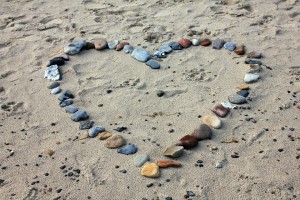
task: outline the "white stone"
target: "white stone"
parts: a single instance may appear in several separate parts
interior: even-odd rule
[[[253,74],[247,73],[249,74],[245,74],[244,79],[245,83],[253,83],[257,81],[259,81],[257,80],[261,77],[257,74]]]
[[[56,81],[60,80],[60,74],[58,68],[58,66],[56,65],[52,65],[48,67],[47,68],[45,71],[44,77],[51,80]]]

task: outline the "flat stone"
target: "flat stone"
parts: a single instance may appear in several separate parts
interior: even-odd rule
[[[213,43],[212,48],[215,49],[220,49],[224,46],[225,42],[223,39],[217,39],[213,41]]]
[[[183,165],[179,162],[176,162],[172,160],[159,160],[158,162],[157,160],[157,165],[161,168],[177,167],[181,167]]]
[[[244,78],[244,82],[250,84],[248,83],[253,83],[258,81],[260,77],[258,74],[254,74],[250,73],[252,74],[245,74]]]
[[[105,143],[105,147],[109,148],[110,149],[115,149],[125,145],[125,139],[120,135],[116,135],[114,136],[113,136],[107,139]]]
[[[123,50],[126,54],[131,53],[132,53],[132,52],[134,49],[134,47],[130,45],[125,45],[123,49]]]
[[[108,48],[111,49],[116,49],[117,45],[121,42],[119,40],[115,40],[109,43],[108,44]]]
[[[101,39],[94,41],[94,45],[96,50],[103,50],[107,48],[108,46],[108,44],[106,40],[104,39]]]
[[[163,52],[167,54],[171,52],[172,52],[172,48],[170,47],[168,43],[165,43],[161,45],[158,51]]]
[[[53,81],[57,81],[61,79],[61,76],[57,65],[52,65],[48,67],[47,67],[44,74],[44,78],[45,78],[49,79]]]
[[[232,94],[234,95],[229,95],[228,98],[229,101],[234,104],[242,104],[246,103],[246,98],[237,94]]]
[[[130,145],[127,145],[123,147],[118,148],[117,151],[118,153],[127,155],[134,154],[136,153],[138,149],[137,149],[136,145],[132,144],[128,144]]]
[[[79,109],[71,105],[67,107],[66,107],[65,111],[68,113],[74,113],[78,111]]]
[[[211,139],[212,137],[212,131],[210,127],[206,124],[202,124],[196,129],[195,129],[191,135],[195,137],[200,141],[202,140]]]
[[[59,85],[60,87],[60,83],[55,81],[51,82],[47,87],[49,89],[53,89],[58,87]]]
[[[59,95],[58,99],[61,101],[63,101],[69,99],[73,99],[74,97],[74,95],[69,91],[67,90],[65,91]]]
[[[250,94],[249,93],[247,90],[241,90],[236,93],[241,96],[246,97]]]
[[[192,39],[192,42],[193,46],[199,46],[200,42],[200,40],[198,39],[194,39],[196,38]]]
[[[149,159],[149,155],[145,154],[139,154],[141,155],[137,155],[134,160],[134,164],[136,167],[140,167],[144,165],[148,160],[149,162],[150,157]]]
[[[224,44],[224,48],[230,51],[234,51],[236,48],[236,44],[232,42],[227,42]]]
[[[190,39],[183,38],[178,41],[178,42],[181,47],[186,48],[190,47],[192,45],[192,41],[188,40]]]
[[[66,46],[64,48],[64,53],[71,55],[73,55],[78,54],[83,47],[86,46],[86,42],[84,40],[80,40],[78,41],[77,41],[70,43]]]
[[[88,130],[88,133],[89,137],[94,138],[95,137],[100,133],[105,131],[105,128],[100,126],[96,126],[91,128]]]
[[[61,88],[59,86],[51,90],[51,94],[55,95],[56,94],[57,94],[61,92]]]
[[[156,61],[154,60],[150,60],[146,62],[146,65],[153,69],[159,69],[160,68],[160,64]]]
[[[214,113],[220,117],[225,117],[229,111],[229,109],[225,107],[221,104],[218,104],[214,105],[211,109]]]
[[[247,64],[255,64],[262,65],[262,62],[259,60],[250,59],[246,59],[245,62]]]
[[[184,147],[180,146],[173,145],[169,147],[165,150],[164,155],[165,156],[176,158],[180,157],[182,154],[184,150]]]
[[[97,138],[100,140],[105,140],[112,136],[113,135],[109,132],[105,131],[106,132],[103,132],[99,134],[98,134]]]
[[[69,99],[67,100],[66,100],[59,102],[59,106],[61,107],[65,107],[73,104],[73,100]]]
[[[174,41],[170,42],[168,45],[174,50],[182,50],[182,48],[179,44],[178,42]]]
[[[159,166],[155,163],[148,162],[142,167],[141,171],[141,175],[146,177],[155,178],[159,177],[160,175]]]
[[[218,129],[220,128],[222,124],[220,119],[216,116],[213,116],[208,115],[204,116],[202,120],[203,122],[204,123],[213,128]]]
[[[127,42],[123,42],[119,43],[116,47],[116,50],[119,51],[121,51],[124,47],[125,45],[129,45],[129,43]]]
[[[144,49],[140,48],[136,48],[132,51],[131,55],[132,57],[141,62],[145,62],[149,60],[151,58],[151,54],[147,51]]]
[[[238,55],[244,55],[245,53],[245,47],[242,43],[242,45],[237,46],[235,50],[233,51]]]
[[[87,121],[81,121],[80,124],[79,129],[82,130],[93,128],[91,127],[94,125],[94,121],[90,120],[85,120]]]
[[[221,103],[224,107],[229,109],[233,109],[235,107],[230,103],[231,102],[225,101]]]
[[[176,144],[178,146],[182,146],[186,149],[190,149],[196,147],[198,144],[198,139],[195,137],[191,135],[186,135],[180,139]]]
[[[49,61],[47,65],[47,67],[52,66],[50,65],[55,65],[60,66],[64,65],[65,61],[66,60],[62,57],[55,57],[50,60]]]
[[[255,58],[260,59],[262,56],[262,52],[260,51],[253,51],[247,54],[248,59],[249,58]]]
[[[78,110],[78,111],[74,113],[71,117],[72,120],[76,122],[86,120],[90,117],[89,116],[86,111],[82,110]]]
[[[207,39],[203,39],[200,43],[201,46],[210,46],[211,44],[211,40]]]

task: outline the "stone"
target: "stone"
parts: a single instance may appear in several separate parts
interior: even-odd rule
[[[87,42],[85,46],[83,48],[86,50],[95,49],[95,44],[90,42]]]
[[[160,68],[160,64],[156,61],[154,60],[150,60],[146,62],[146,65],[153,69],[159,69]]]
[[[242,43],[242,45],[237,46],[235,50],[233,51],[238,55],[244,55],[245,53],[245,47]]]
[[[231,102],[225,101],[221,103],[224,107],[229,109],[233,109],[235,107],[230,103]]]
[[[121,42],[119,40],[115,40],[109,43],[108,44],[108,48],[111,49],[116,49],[117,45]]]
[[[249,90],[249,86],[245,85],[241,85],[236,87],[238,88],[236,89],[245,90]]]
[[[167,54],[172,52],[172,48],[168,45],[170,44],[165,43],[161,45],[158,51],[163,52]]]
[[[246,97],[250,94],[249,93],[247,90],[241,90],[236,93],[241,96]]]
[[[79,129],[82,130],[93,128],[91,127],[94,125],[94,121],[90,120],[85,120],[87,121],[81,121],[80,124]]]
[[[149,162],[150,157],[149,159],[149,155],[145,154],[139,154],[141,155],[137,155],[134,159],[134,166],[139,167],[143,166],[148,160]]]
[[[106,40],[104,39],[101,39],[94,41],[94,45],[96,50],[103,50],[107,48],[108,46],[108,44]]]
[[[60,95],[58,98],[61,102],[62,101],[69,99],[73,99],[74,97],[74,95],[69,91],[67,90],[65,91],[61,94]]]
[[[195,137],[191,135],[186,135],[180,139],[176,144],[178,146],[182,146],[186,149],[190,149],[197,146],[198,144],[198,139]]]
[[[129,43],[127,42],[123,42],[119,43],[116,47],[116,50],[119,51],[121,51],[124,47],[125,45],[129,45]]]
[[[164,156],[173,157],[171,158],[176,158],[180,157],[183,154],[184,148],[185,147],[173,145],[169,147],[165,150],[164,155]]]
[[[147,51],[144,49],[140,48],[136,48],[132,51],[131,55],[132,57],[141,62],[145,62],[149,60],[151,58],[151,54]]]
[[[129,145],[122,147],[118,148],[117,151],[118,153],[127,155],[134,154],[137,152],[137,148],[136,145],[132,144],[129,144]]]
[[[160,91],[156,91],[158,92],[156,93],[158,97],[160,97],[164,96],[165,92],[161,90],[158,90]]]
[[[249,68],[248,73],[253,73],[254,74],[259,73],[263,70],[262,69],[261,65],[255,64],[250,64],[250,70]]]
[[[217,162],[215,166],[217,168],[222,168],[223,166],[224,165],[220,162]]]
[[[212,111],[217,115],[220,117],[225,117],[229,111],[229,109],[225,107],[221,104],[217,104],[215,105],[211,108],[211,112]]]
[[[155,163],[148,162],[142,167],[141,171],[141,175],[146,177],[155,178],[159,177],[160,175],[159,166]]]
[[[100,140],[105,140],[112,136],[113,135],[109,132],[105,131],[106,132],[103,132],[99,134],[98,134],[97,138]]]
[[[123,49],[123,50],[126,54],[131,53],[132,53],[132,52],[134,49],[134,47],[130,45],[125,45]]]
[[[157,160],[157,165],[161,168],[176,167],[181,167],[182,165],[181,163],[173,161],[174,160],[159,160],[158,162]]]
[[[213,41],[212,48],[215,49],[220,49],[224,46],[225,42],[223,39],[217,39]]]
[[[88,130],[88,133],[89,137],[94,138],[95,137],[100,133],[105,131],[105,128],[100,126],[96,126],[91,128]]]
[[[59,102],[59,106],[61,107],[65,107],[70,105],[73,104],[73,100],[69,99],[67,100],[66,100]]]
[[[178,41],[178,42],[181,47],[186,48],[190,47],[192,44],[192,43],[189,39],[183,38]]]
[[[220,128],[222,124],[220,119],[216,116],[213,116],[208,115],[204,116],[202,120],[203,122],[204,123],[213,128],[218,129]]]
[[[198,141],[210,139],[212,138],[212,131],[210,127],[206,124],[202,124],[196,129],[195,129],[191,135],[198,139]]]
[[[158,58],[166,58],[166,53],[161,51],[155,51],[153,55],[154,56]]]
[[[249,58],[255,58],[260,59],[262,56],[262,52],[260,51],[253,51],[247,54],[248,59]]]
[[[120,135],[116,135],[114,136],[113,136],[107,139],[105,143],[105,147],[109,148],[110,149],[115,149],[125,145],[125,139]]]
[[[47,149],[45,152],[47,155],[52,156],[54,153],[55,152],[51,149]]]
[[[55,57],[50,60],[49,61],[47,65],[47,67],[52,66],[50,65],[55,65],[60,66],[64,65],[65,61],[66,60],[62,57]]]
[[[207,39],[203,39],[200,43],[201,46],[210,46],[211,44],[211,40]]]
[[[47,87],[49,89],[53,89],[58,87],[59,85],[60,87],[60,83],[55,81],[51,82]]]
[[[258,74],[251,74],[253,73],[249,74],[250,73],[246,74],[245,74],[244,78],[244,82],[247,83],[253,83],[258,81],[260,77]]]
[[[71,117],[72,120],[76,122],[81,121],[87,120],[89,117],[89,116],[86,111],[82,110],[78,110],[78,111],[74,113]]]
[[[236,47],[235,43],[231,42],[227,42],[224,44],[224,48],[230,51],[234,51],[236,48]]]
[[[196,38],[192,39],[192,45],[195,46],[199,46],[200,42],[200,40],[198,39],[194,39]]]
[[[76,41],[72,43],[71,43],[64,47],[64,53],[68,54],[69,55],[73,55],[78,54],[83,47],[86,46],[86,42],[83,40],[78,40],[80,41]]]
[[[169,46],[174,50],[182,50],[182,48],[179,44],[178,42],[174,41],[173,41],[169,43]]]
[[[234,104],[242,104],[246,103],[246,98],[237,94],[232,94],[234,95],[229,95],[228,98],[229,101]]]
[[[61,78],[60,73],[58,69],[58,66],[56,65],[52,65],[48,67],[47,67],[44,74],[44,77],[51,80],[56,81],[60,80]]]
[[[66,107],[65,111],[68,113],[74,113],[78,111],[78,108],[75,107],[71,105],[67,107]]]
[[[52,89],[50,93],[54,95],[60,93],[61,92],[61,88],[59,86],[57,87],[53,89]]]
[[[246,59],[245,62],[247,64],[255,64],[262,65],[262,62],[260,60]]]

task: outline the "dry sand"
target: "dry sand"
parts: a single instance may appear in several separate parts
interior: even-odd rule
[[[210,1],[206,0],[123,0],[44,1],[36,0],[18,1],[2,0],[0,11],[0,86],[5,89],[0,94],[1,111],[0,132],[0,180],[0,199],[87,199],[127,200],[147,198],[164,200],[167,196],[183,200],[187,190],[197,194],[189,199],[300,199],[299,158],[300,110],[292,103],[299,102],[300,82],[299,54],[300,50],[300,3],[296,0],[259,0],[255,1],[241,0]],[[247,51],[262,50],[264,64],[261,81],[250,85],[251,110],[234,110],[224,119],[222,129],[213,130],[213,140],[201,141],[196,149],[186,150],[183,156],[177,160],[184,165],[180,168],[162,169],[160,178],[152,179],[141,176],[139,168],[133,166],[134,155],[124,156],[104,147],[104,142],[96,139],[79,140],[85,132],[78,129],[79,124],[71,121],[70,115],[58,106],[57,96],[50,95],[46,86],[50,83],[43,76],[47,61],[73,39],[83,39],[90,41],[104,37],[109,41],[116,39],[129,41],[133,46],[146,46],[151,53],[165,41],[177,40],[181,37],[223,39],[246,45]],[[161,69],[153,70],[124,53],[111,50],[101,51],[90,50],[71,57],[70,61],[61,68],[63,72],[62,88],[71,90],[76,96],[74,105],[86,110],[95,122],[115,134],[114,128],[125,125],[129,129],[122,134],[129,142],[138,145],[138,153],[148,153],[152,161],[164,159],[163,152],[167,146],[173,144],[185,134],[190,134],[201,122],[200,116],[211,114],[210,106],[228,99],[227,96],[236,92],[236,86],[240,85],[248,66],[242,63],[246,59],[224,49],[215,50],[210,47],[192,47],[171,54],[161,62]],[[59,168],[64,165],[68,168],[81,169],[80,176],[72,180]],[[158,90],[166,90],[166,95],[160,99],[155,95]],[[221,143],[231,137],[237,138],[239,143]],[[221,160],[225,166],[221,169],[216,169],[214,164]],[[200,159],[204,161],[202,168],[193,166]],[[51,148],[55,153],[50,157],[44,152]],[[230,157],[236,151],[240,157],[236,159]],[[155,111],[162,114],[151,118]],[[106,89],[112,89],[112,93],[106,95]],[[252,116],[252,121],[245,120]],[[127,173],[120,173],[125,168]],[[145,187],[152,182],[152,187]],[[192,32],[200,34],[191,36]]]

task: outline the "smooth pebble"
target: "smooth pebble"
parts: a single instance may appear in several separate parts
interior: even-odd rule
[[[128,145],[127,145],[123,147],[118,148],[117,151],[118,153],[127,155],[134,154],[137,152],[137,148],[135,144],[130,144]]]
[[[212,131],[210,127],[206,124],[202,124],[196,129],[195,129],[191,135],[195,137],[200,141],[202,140],[211,139],[212,137]]]
[[[64,64],[65,63],[65,59],[62,57],[55,57],[50,60],[49,61],[47,65],[47,67],[52,66],[50,65],[55,65],[60,66]]]
[[[82,40],[78,40],[80,41],[76,41],[71,43],[64,47],[64,51],[66,54],[73,55],[78,54],[83,47],[86,46],[86,41]]]
[[[151,58],[151,54],[147,51],[144,49],[140,48],[136,48],[132,51],[131,55],[132,57],[141,62],[145,62],[149,60]]]
[[[53,89],[58,87],[59,85],[60,87],[60,83],[55,81],[51,82],[47,87],[49,89]]]
[[[148,162],[145,164],[144,165],[141,170],[141,175],[152,178],[156,178],[160,176],[159,166],[155,163]]]
[[[190,149],[197,146],[198,144],[198,139],[195,137],[191,135],[186,135],[182,137],[176,144],[178,146],[182,146],[186,149]]]
[[[253,83],[258,81],[260,77],[260,75],[256,74],[249,73],[251,74],[245,74],[244,78],[244,82],[247,83]]]
[[[56,94],[60,93],[61,91],[61,90],[60,86],[57,87],[51,90],[51,94],[55,95]]]
[[[107,139],[105,143],[105,147],[109,148],[110,149],[115,149],[125,145],[125,139],[120,135],[116,135],[114,136],[113,136]]]
[[[125,45],[123,49],[124,52],[128,54],[128,53],[132,53],[132,52],[134,49],[134,47],[130,45]]]
[[[234,51],[236,48],[236,47],[235,43],[231,42],[227,42],[224,44],[224,48],[230,51]]]
[[[146,65],[153,69],[159,69],[160,68],[160,64],[156,61],[154,60],[150,60],[146,62]]]
[[[115,40],[109,43],[108,44],[108,48],[111,49],[116,49],[117,45],[121,42],[119,40]]]
[[[198,39],[194,39],[196,38],[192,39],[192,42],[193,46],[199,46],[200,42],[200,40]]]
[[[174,41],[170,42],[169,41],[169,46],[174,50],[182,50],[182,48],[179,44],[178,42]]]
[[[68,113],[74,113],[78,111],[78,108],[75,107],[71,105],[67,107],[66,107],[65,111]]]
[[[184,147],[180,146],[173,145],[169,147],[165,150],[164,155],[170,157],[177,158],[181,156],[184,150]]]
[[[214,113],[220,117],[225,117],[229,111],[229,109],[225,107],[221,104],[218,104],[214,105],[211,109]]]
[[[222,124],[220,119],[216,116],[207,115],[205,116],[204,116],[202,120],[203,122],[204,123],[213,128],[218,129],[220,128]]]
[[[60,107],[65,107],[70,105],[73,104],[73,100],[69,99],[67,100],[61,101],[59,104]]]
[[[231,94],[233,95],[229,95],[228,98],[229,101],[234,104],[242,104],[246,103],[246,98],[240,95],[236,94]]]
[[[89,137],[94,138],[95,137],[100,133],[105,131],[105,128],[100,126],[96,126],[91,128],[88,130],[88,133]]]
[[[149,156],[150,155],[144,154],[139,154],[141,155],[137,155],[134,159],[134,164],[136,167],[140,167],[150,159]]]
[[[225,42],[223,39],[217,39],[213,41],[213,43],[212,48],[215,49],[220,49],[224,46]]]
[[[78,111],[74,113],[71,117],[72,120],[76,122],[86,120],[90,117],[89,116],[86,111],[82,110],[78,110]]]

